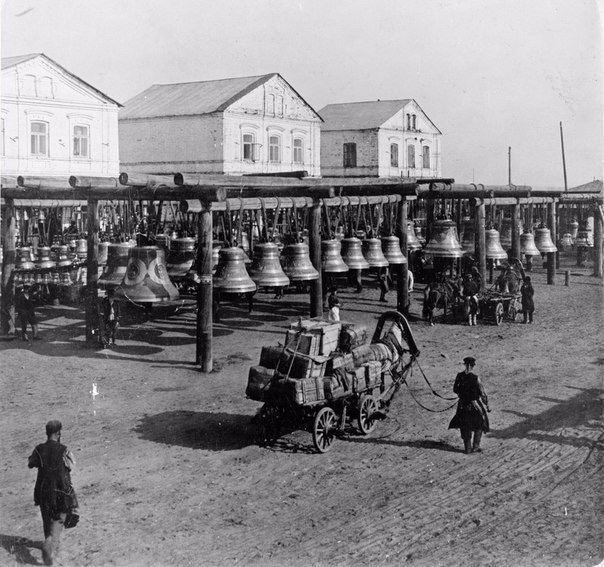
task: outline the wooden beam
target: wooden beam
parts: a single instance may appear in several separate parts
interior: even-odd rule
[[[16,247],[15,240],[17,232],[14,203],[12,199],[6,199],[6,203],[5,216],[2,223],[2,227],[4,231],[2,244],[3,248],[3,257],[2,270],[0,308],[0,331],[2,335],[14,334],[15,330],[14,281],[14,274],[16,255]]]
[[[99,205],[98,200],[89,199],[87,203],[87,280],[85,294],[85,319],[86,341],[90,346],[98,342],[98,337],[94,337],[94,331],[99,329],[98,294],[98,257],[99,231],[100,227],[98,213]]]
[[[213,293],[212,270],[212,233],[213,229],[211,208],[202,202],[202,210],[198,219],[198,238],[197,259],[200,281],[197,291],[196,349],[196,364],[201,365],[201,372],[208,373],[213,370],[212,340],[213,336]]]
[[[69,185],[74,188],[83,188],[87,189],[96,188],[98,189],[103,188],[116,188],[120,187],[118,179],[111,177],[95,177],[73,176],[69,176]]]
[[[555,203],[549,203],[547,206],[547,217],[551,238],[555,244],[557,240],[556,233],[556,212]],[[547,285],[555,285],[556,267],[555,263],[556,259],[556,252],[547,252]]]
[[[119,182],[123,185],[141,187],[152,188],[161,185],[168,187],[174,187],[174,175],[158,175],[136,174],[130,174],[123,172],[119,176]]]
[[[408,274],[410,258],[408,252],[407,224],[408,210],[407,200],[403,199],[398,203],[398,211],[396,231],[396,235],[399,239],[401,249],[408,261],[407,263],[396,265],[397,279],[397,310],[405,315],[408,314],[409,297],[408,284]]]
[[[599,278],[603,278],[603,246],[602,242],[603,234],[603,224],[602,211],[600,207],[598,207],[594,215],[594,271],[593,275]]]
[[[49,177],[27,176],[18,176],[16,186],[29,189],[42,189],[46,188],[53,189],[53,188],[60,189],[68,189],[70,186],[68,177]]]
[[[310,211],[309,242],[309,249],[311,262],[319,274],[318,278],[310,282],[310,313],[311,317],[321,317],[323,313],[322,280],[321,251],[321,211],[322,207],[319,200],[315,200]]]
[[[512,256],[522,262],[521,256],[520,235],[520,203],[518,202],[513,205],[512,218]]]
[[[487,272],[486,269],[486,246],[485,223],[485,203],[479,200],[475,208],[475,242],[476,258],[479,263],[479,269],[481,280],[481,288],[483,289],[485,285]]]

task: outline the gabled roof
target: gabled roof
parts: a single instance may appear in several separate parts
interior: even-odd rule
[[[577,193],[585,193],[596,192],[601,193],[603,188],[603,180],[594,180],[593,181],[574,187],[568,189],[568,192]]]
[[[224,111],[233,103],[259,86],[276,76],[281,76],[277,73],[270,73],[265,75],[171,84],[158,84],[154,85],[127,101],[120,113],[119,120],[175,116],[201,115]],[[296,94],[300,95],[285,81]],[[315,114],[317,113],[304,101]]]
[[[414,99],[400,99],[398,100],[383,100],[359,102],[331,104],[324,107],[319,112],[325,123],[322,127],[322,131],[338,130],[363,130],[380,128],[385,122],[393,116]],[[441,132],[430,120],[426,114],[426,117],[439,133]]]
[[[8,57],[2,57],[1,62],[1,66],[2,70],[7,69],[37,57],[42,57],[52,64],[60,69],[64,73],[93,91],[100,96],[113,103],[118,106],[122,106],[121,104],[108,96],[79,77],[69,71],[61,65],[43,53],[33,53],[24,55]]]

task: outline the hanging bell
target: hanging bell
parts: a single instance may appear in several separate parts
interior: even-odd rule
[[[187,272],[191,269],[195,256],[195,238],[189,237],[171,239],[170,248],[170,252],[166,261],[168,274],[170,278],[181,278],[186,276]]]
[[[575,245],[578,247],[594,247],[593,237],[591,235],[591,231],[588,225],[585,221],[577,232],[577,237],[575,240]]]
[[[485,242],[486,258],[492,260],[505,260],[509,257],[501,245],[499,232],[496,229],[493,228],[485,230]]]
[[[38,247],[38,257],[36,263],[36,267],[39,269],[47,269],[55,267],[55,262],[53,262],[50,256],[51,255],[51,251],[50,247]]]
[[[212,259],[212,266],[213,270],[218,264],[219,260],[219,252],[222,247],[222,243],[220,241],[216,240],[214,242],[213,240]]]
[[[76,248],[75,252],[76,254],[76,258],[81,261],[86,260],[87,256],[87,240],[85,239],[78,239],[76,242]]]
[[[465,217],[462,221],[462,239],[461,244],[463,252],[469,254],[475,254],[475,224],[474,220],[469,217]]]
[[[100,268],[104,267],[107,263],[108,252],[109,242],[99,242],[97,249],[97,261]]]
[[[579,223],[576,219],[574,219],[570,222],[569,226],[569,230],[572,238],[575,239],[578,237]]]
[[[108,252],[107,263],[98,281],[98,287],[105,290],[118,287],[123,281],[128,265],[129,251],[132,246],[129,242],[124,243],[112,243],[108,245]]]
[[[170,236],[166,234],[156,234],[155,237],[155,245],[161,248],[167,253],[169,253],[170,249]]]
[[[257,244],[254,249],[254,258],[249,269],[249,275],[258,287],[283,287],[289,285],[289,279],[282,269],[279,259],[279,254],[278,245],[271,242]]]
[[[36,267],[31,257],[31,248],[25,246],[17,249],[18,257],[16,267],[21,270],[32,270]]]
[[[349,267],[344,261],[341,255],[341,251],[342,245],[340,240],[335,239],[321,241],[321,247],[322,251],[321,260],[322,269],[324,273],[333,274],[344,273],[348,271]]]
[[[244,262],[244,254],[242,249],[238,247],[229,247],[220,249],[219,254],[219,262],[213,280],[214,287],[218,288],[225,293],[243,293],[254,292],[256,289],[256,285],[249,276],[246,270]]]
[[[57,249],[57,260],[56,262],[58,267],[64,267],[72,265],[72,261],[69,257],[68,250],[68,245],[59,245]]]
[[[284,272],[289,278],[291,282],[313,281],[319,278],[319,273],[311,263],[308,245],[304,243],[295,243],[284,247],[282,259]]]
[[[413,252],[422,248],[422,244],[417,237],[414,222],[408,219],[407,224],[407,249],[409,252]]]
[[[425,225],[415,224],[414,225],[414,229],[417,239],[423,247],[426,243],[425,232]]]
[[[41,277],[42,281],[41,280],[42,285],[48,285],[52,283],[52,279],[50,271],[46,270],[41,274],[42,278]]]
[[[156,246],[142,246],[140,247],[130,247],[126,271],[120,286],[116,290],[116,296],[122,296],[135,303],[155,303],[177,300],[180,294],[169,278],[166,267],[164,250]]]
[[[562,235],[560,243],[563,248],[567,249],[573,246],[573,239],[571,234],[570,233],[566,233]]]
[[[459,258],[463,255],[462,249],[458,239],[456,224],[450,220],[436,220],[433,225],[431,238],[424,250],[426,254],[430,254],[435,257],[452,259]]]
[[[399,239],[397,236],[391,235],[382,237],[381,241],[383,254],[387,260],[391,265],[399,265],[406,264],[407,260],[401,249]]]
[[[512,246],[512,227],[513,219],[510,217],[503,217],[501,225],[501,231],[499,235],[499,241],[501,245],[504,249],[510,249]],[[487,248],[488,251],[488,245]]]
[[[362,249],[363,255],[369,264],[370,268],[379,268],[386,267],[389,265],[388,261],[384,255],[382,249],[382,245],[379,238],[365,238],[362,243]]]
[[[541,255],[540,251],[536,248],[533,234],[530,232],[525,232],[520,236],[521,254],[525,256],[539,256]]]
[[[239,245],[244,251],[246,255],[250,253],[250,244],[249,239],[247,234],[244,230],[241,234],[241,241]]]
[[[369,264],[362,253],[362,245],[360,240],[356,237],[342,238],[342,258],[347,265],[349,269],[369,269]]]
[[[557,248],[551,238],[551,234],[549,228],[543,228],[545,227],[536,229],[535,234],[535,245],[538,250],[542,253],[549,253],[556,252]]]

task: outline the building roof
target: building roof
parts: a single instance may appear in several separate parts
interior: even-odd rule
[[[230,105],[259,86],[276,76],[280,76],[277,72],[264,75],[172,84],[158,84],[154,85],[127,101],[120,113],[120,120],[173,116],[201,115],[224,111]]]
[[[402,100],[372,101],[331,104],[324,107],[319,113],[326,123],[321,130],[356,130],[373,129],[378,128],[413,99],[400,99]]]
[[[59,68],[63,72],[69,76],[93,91],[102,97],[118,106],[123,106],[118,102],[116,101],[68,70],[58,63],[43,53],[32,53],[18,56],[4,57],[1,58],[1,69],[4,70],[38,57],[43,57],[53,65]]]
[[[568,192],[577,193],[587,193],[596,192],[601,193],[603,189],[603,180],[593,180],[593,181],[574,187],[568,189]]]

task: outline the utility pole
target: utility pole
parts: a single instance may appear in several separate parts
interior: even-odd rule
[[[512,183],[511,180],[511,147],[508,147],[508,185],[510,188]]]
[[[567,175],[565,159],[564,143],[563,136],[562,122],[560,120],[560,132],[561,142],[562,160],[563,166],[564,180],[564,184],[565,192],[569,191],[568,190],[567,181]]]

